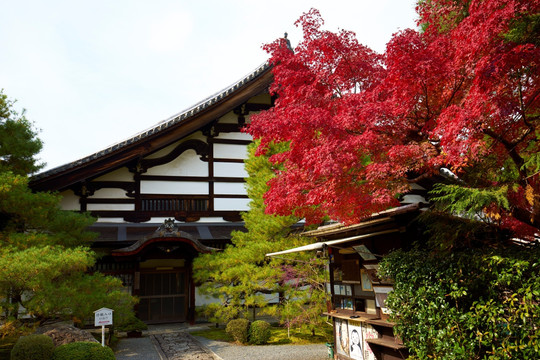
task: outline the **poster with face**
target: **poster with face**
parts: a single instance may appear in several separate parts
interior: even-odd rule
[[[376,360],[374,354],[369,345],[366,341],[367,339],[378,338],[378,334],[376,330],[370,325],[362,322],[354,321],[350,321],[348,325],[349,335],[349,353],[351,358],[357,360]]]
[[[336,349],[338,354],[349,356],[349,340],[348,325],[347,320],[335,319],[336,343]]]
[[[349,335],[350,349],[350,358],[357,360],[364,360],[363,353],[363,349],[364,345],[362,339],[362,331],[361,327],[351,325],[349,328],[350,332]]]

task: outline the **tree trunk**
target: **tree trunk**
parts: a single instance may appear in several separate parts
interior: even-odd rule
[[[10,293],[10,305],[9,309],[7,313],[7,317],[10,318],[18,319],[19,311],[20,306],[22,298],[20,293],[16,293],[12,290]]]

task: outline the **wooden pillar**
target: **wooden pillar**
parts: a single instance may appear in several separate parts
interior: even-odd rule
[[[196,315],[195,306],[195,285],[193,279],[193,271],[192,258],[187,261],[188,284],[189,297],[188,314],[187,319],[190,324],[193,325],[195,324],[195,313]]]

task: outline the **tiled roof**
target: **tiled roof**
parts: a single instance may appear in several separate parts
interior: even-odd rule
[[[211,106],[221,101],[245,85],[254,80],[268,70],[271,67],[268,62],[261,65],[253,71],[235,83],[213,95],[205,99],[185,110],[169,118],[158,123],[152,127],[145,130],[127,139],[112,145],[107,148],[85,157],[67,164],[51,169],[33,176],[32,180],[36,181],[93,161],[146,138],[167,129],[192,117],[200,113]]]
[[[139,253],[143,249],[151,244],[158,244],[163,242],[184,243],[191,245],[196,250],[201,253],[209,253],[218,250],[207,246],[203,244],[189,234],[182,231],[175,231],[168,233],[156,233],[152,236],[141,239],[137,241],[133,244],[127,247],[113,250],[112,254],[116,256],[120,256],[133,255]]]
[[[391,221],[391,217],[397,215],[409,212],[413,212],[419,210],[421,207],[419,202],[411,204],[400,206],[376,213],[374,213],[363,221],[352,225],[345,225],[342,223],[334,223],[329,225],[321,226],[316,229],[302,233],[302,235],[311,237],[326,236],[341,233],[352,230],[354,230],[374,225]]]

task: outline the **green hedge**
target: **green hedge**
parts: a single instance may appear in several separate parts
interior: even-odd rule
[[[244,344],[248,342],[248,337],[250,324],[249,320],[245,319],[233,319],[227,324],[226,328],[226,332],[233,337],[235,341]]]
[[[394,329],[410,350],[411,359],[421,359],[434,358],[442,360],[509,359],[540,359],[540,246],[514,246],[498,249],[490,248],[457,250],[443,252],[414,250],[410,251],[398,250],[386,256],[381,263],[378,275],[395,279],[394,289],[388,296],[386,303],[393,312]]]
[[[116,360],[113,352],[110,348],[101,346],[101,344],[92,342],[74,342],[58,346],[54,351],[52,360]]]
[[[52,339],[45,335],[39,335],[35,334],[35,335],[20,337],[14,346],[11,352],[11,360],[49,360],[53,354],[54,348],[54,344]]]
[[[262,320],[258,320],[253,322],[250,326],[249,331],[249,343],[259,345],[267,343],[270,338],[271,334],[270,329],[270,324],[267,322]]]

